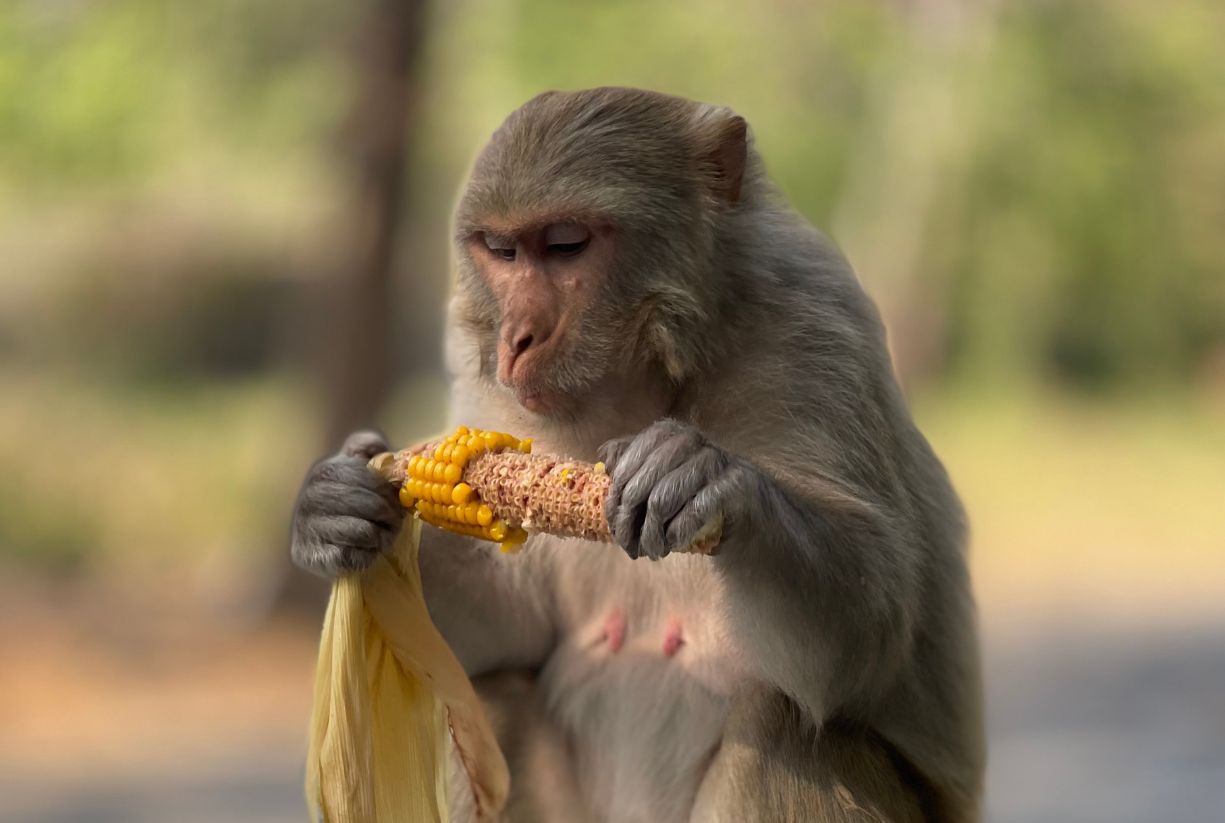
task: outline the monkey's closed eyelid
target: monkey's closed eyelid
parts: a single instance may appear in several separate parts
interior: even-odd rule
[[[514,259],[516,248],[516,241],[510,237],[496,234],[492,232],[481,232],[480,235],[481,240],[487,249],[493,254],[501,259]]]
[[[573,246],[584,245],[590,240],[591,232],[587,226],[581,223],[574,222],[553,223],[545,227],[543,234],[545,245],[551,248],[557,246]]]
[[[578,254],[585,250],[589,244],[589,238],[578,242],[568,243],[552,243],[548,244],[547,249],[550,253],[566,256],[573,256]]]

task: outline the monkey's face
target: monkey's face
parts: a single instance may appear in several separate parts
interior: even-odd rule
[[[456,210],[456,238],[459,248],[459,318],[479,344],[483,374],[496,377],[530,412],[576,417],[591,400],[614,405],[665,379],[672,388],[716,360],[718,298],[723,268],[718,252],[723,222],[738,208],[747,150],[745,122],[727,110],[641,90],[606,88],[578,92],[541,94],[510,115],[479,155]]]
[[[559,222],[539,221],[524,225],[502,224],[471,232],[466,239],[467,255],[481,283],[497,305],[492,348],[495,354],[494,373],[499,384],[512,391],[526,410],[545,415],[562,414],[574,406],[608,372],[616,335],[605,323],[594,323],[593,312],[609,289],[613,266],[615,235],[608,225],[568,219]]]

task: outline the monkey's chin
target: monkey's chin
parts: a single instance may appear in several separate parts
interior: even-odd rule
[[[516,400],[523,409],[535,415],[548,418],[563,418],[571,415],[571,407],[570,398],[558,392],[534,388],[515,392]]]
[[[538,394],[519,395],[519,403],[527,410],[535,414],[543,415],[547,415],[553,410],[553,406],[545,396]]]

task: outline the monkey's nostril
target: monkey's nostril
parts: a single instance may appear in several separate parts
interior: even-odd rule
[[[520,336],[515,342],[513,347],[515,356],[520,355],[532,345],[533,341],[533,336],[529,333]]]

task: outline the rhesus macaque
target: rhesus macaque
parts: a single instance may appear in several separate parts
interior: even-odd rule
[[[618,546],[534,536],[519,555],[427,528],[420,553],[429,611],[486,699],[512,770],[512,798],[505,819],[516,821],[976,821],[984,756],[974,610],[964,560],[964,513],[942,467],[911,420],[891,370],[877,313],[835,247],[784,203],[753,148],[743,120],[727,109],[645,91],[608,88],[538,96],[509,116],[477,159],[456,212],[457,289],[450,308],[449,353],[455,422],[536,437],[536,450],[607,462],[613,487],[606,509]],[[391,490],[363,466],[366,456],[389,447],[375,435],[359,434],[309,473],[295,512],[292,552],[298,564],[327,576],[362,568],[390,542],[403,517]],[[714,556],[679,553],[705,524],[720,516],[725,526]],[[469,804],[461,776],[453,790],[458,810]]]

